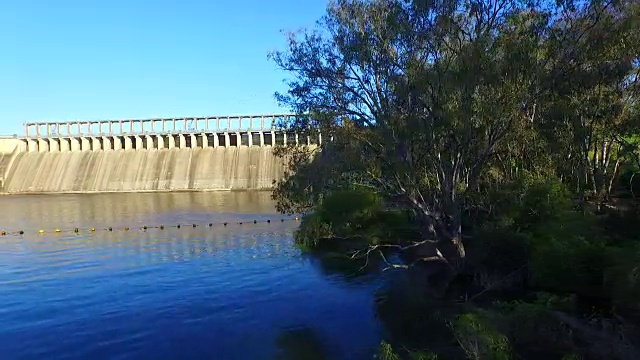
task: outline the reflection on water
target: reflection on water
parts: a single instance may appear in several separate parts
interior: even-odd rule
[[[276,343],[279,351],[276,358],[279,360],[323,360],[328,359],[321,341],[313,330],[307,327],[298,328],[286,329],[277,338]]]
[[[297,224],[293,221],[265,223],[265,219],[278,219],[268,193],[232,193],[121,194],[0,197],[1,228],[14,229],[132,226],[200,222],[231,222],[228,227],[192,227],[73,234],[69,233],[37,235],[33,232],[0,238],[0,347],[3,359],[41,358],[74,359],[140,358],[167,359],[209,358],[216,359],[330,358],[345,359],[370,358],[379,341],[379,332],[373,312],[372,285],[365,283],[345,283],[341,277],[326,275],[303,256],[292,244],[292,234]],[[243,221],[243,226],[232,222]]]
[[[152,220],[162,222],[170,222],[178,218],[184,221],[204,221],[214,218],[223,221],[236,219],[235,214],[247,213],[258,214],[274,214],[274,207],[269,192],[254,191],[256,192],[224,192],[204,193],[193,192],[171,193],[126,193],[102,194],[34,195],[4,196],[0,197],[0,211],[3,215],[0,226],[10,230],[21,230],[63,227],[90,226],[100,227],[117,226],[141,226]],[[216,212],[212,213],[213,208]]]

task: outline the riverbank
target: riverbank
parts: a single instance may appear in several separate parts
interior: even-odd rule
[[[347,272],[376,274],[387,280],[384,300],[378,303],[389,332],[388,343],[383,344],[388,359],[409,356],[407,349],[433,357],[486,359],[537,358],[634,359],[640,352],[640,323],[637,319],[639,294],[637,265],[640,260],[640,246],[637,241],[638,225],[638,204],[627,199],[623,209],[591,206],[576,209],[570,195],[556,180],[526,182],[507,197],[512,200],[495,209],[490,219],[466,213],[464,244],[467,254],[464,267],[452,277],[437,255],[424,253],[420,238],[406,236],[420,229],[408,216],[402,219],[396,211],[390,212],[375,195],[364,191],[354,193],[340,192],[327,196],[313,214],[304,217],[296,236],[297,243],[312,255],[341,266],[333,267]],[[433,337],[433,328],[440,328],[441,335]]]

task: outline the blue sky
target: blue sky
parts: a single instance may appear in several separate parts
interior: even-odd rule
[[[287,112],[274,101],[273,92],[286,89],[281,81],[285,77],[266,56],[271,51],[285,48],[285,36],[281,31],[312,27],[324,13],[328,0],[255,0],[235,1],[211,0],[155,1],[123,0],[96,1],[64,0],[4,0],[0,15],[0,134],[24,134],[22,123],[29,121],[62,121],[190,116],[236,115]]]

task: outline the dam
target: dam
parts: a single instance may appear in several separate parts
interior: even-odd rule
[[[277,115],[225,116],[195,118],[34,123],[25,123],[25,136],[0,137],[0,194],[48,193],[88,193],[111,192],[247,190],[268,190],[285,175],[287,159],[275,156],[272,150],[278,145],[301,146],[319,146],[322,142],[322,134],[302,135],[281,130],[277,126],[278,122],[292,120],[294,115]]]

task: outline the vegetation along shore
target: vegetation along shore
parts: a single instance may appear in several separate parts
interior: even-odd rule
[[[274,62],[289,73],[288,91],[276,95],[281,102],[302,116],[287,126],[301,135],[318,131],[334,139],[317,148],[279,146],[278,154],[287,157],[289,173],[278,183],[273,196],[281,213],[305,213],[295,241],[307,252],[346,276],[374,277],[386,283],[375,306],[389,334],[380,349],[380,358],[469,359],[640,359],[639,307],[640,247],[640,103],[640,2],[628,0],[533,2],[505,0],[429,1],[333,0],[316,29],[289,35],[287,48],[270,55]]]

